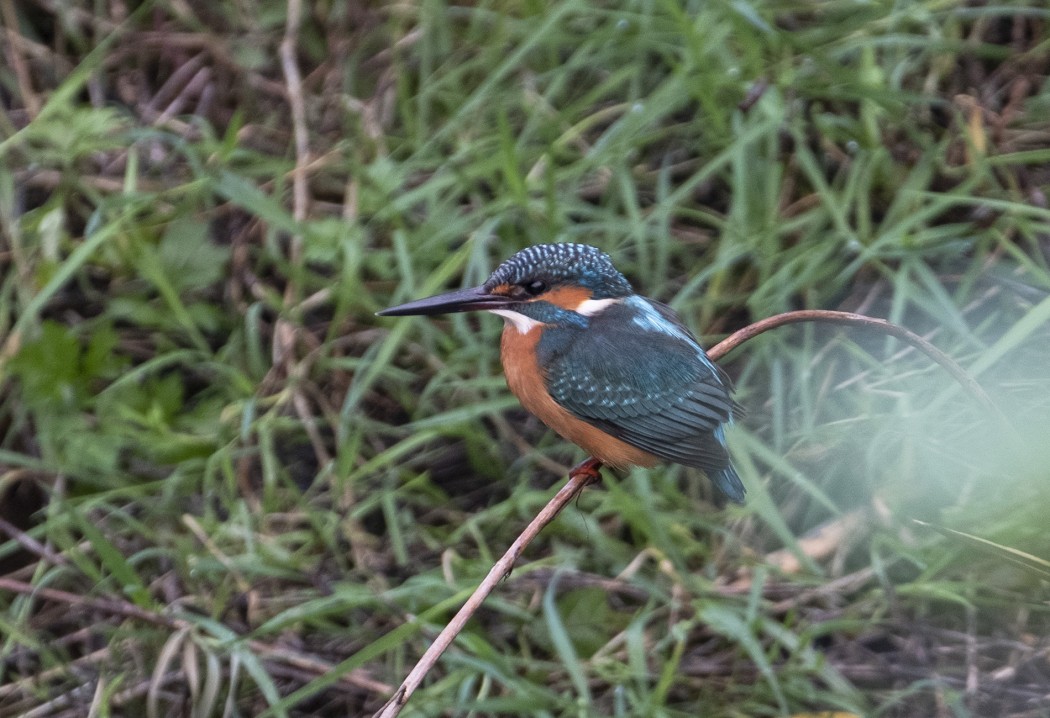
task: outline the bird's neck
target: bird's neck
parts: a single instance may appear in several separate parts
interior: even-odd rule
[[[506,331],[515,330],[523,334],[527,334],[540,327],[549,328],[570,328],[583,329],[587,328],[589,321],[587,316],[561,306],[545,301],[534,301],[513,305],[507,308],[488,310],[501,316],[506,320]]]

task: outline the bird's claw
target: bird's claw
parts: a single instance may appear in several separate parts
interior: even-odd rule
[[[585,479],[585,485],[595,484],[601,482],[601,475],[600,470],[603,464],[597,459],[591,457],[576,465],[569,473],[569,477],[572,479],[579,477]]]

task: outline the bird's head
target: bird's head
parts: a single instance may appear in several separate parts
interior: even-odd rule
[[[512,321],[523,332],[538,324],[556,324],[577,322],[632,294],[633,288],[620,272],[615,269],[608,255],[593,246],[570,243],[533,245],[518,252],[501,264],[481,286],[447,293],[389,308],[377,313],[382,316],[428,315],[479,310],[484,310],[499,314]]]

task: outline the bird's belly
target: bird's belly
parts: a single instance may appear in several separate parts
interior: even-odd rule
[[[523,334],[508,321],[503,333],[501,343],[501,354],[504,370],[509,388],[525,408],[562,437],[579,446],[590,455],[609,466],[623,468],[634,465],[650,466],[656,463],[656,457],[612,436],[572,414],[552,399],[546,388],[544,376],[536,360],[536,347],[542,330],[538,326]]]

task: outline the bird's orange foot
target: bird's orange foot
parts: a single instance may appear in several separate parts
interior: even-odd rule
[[[569,473],[570,479],[580,477],[585,479],[585,485],[595,484],[601,482],[601,475],[600,470],[603,464],[597,459],[591,457],[576,465]]]

